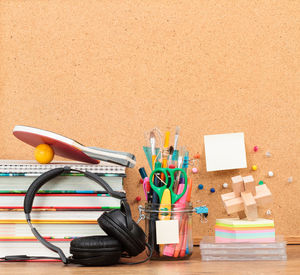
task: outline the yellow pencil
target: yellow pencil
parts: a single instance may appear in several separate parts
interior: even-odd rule
[[[163,153],[162,168],[167,168],[168,156],[168,149],[169,145],[170,133],[168,130],[165,135],[165,140]]]

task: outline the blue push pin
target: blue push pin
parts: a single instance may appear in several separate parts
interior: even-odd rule
[[[212,193],[216,192],[215,191],[215,188],[211,188],[210,191]]]
[[[205,187],[201,184],[199,184],[198,187],[199,190],[201,190]]]

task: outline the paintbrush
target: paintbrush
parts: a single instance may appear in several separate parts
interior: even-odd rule
[[[178,149],[178,144],[179,134],[180,128],[178,125],[176,128],[175,134],[174,149],[174,153],[172,155],[172,164],[174,164],[175,166],[176,161],[178,158],[178,152],[177,147]]]
[[[178,141],[179,135],[180,127],[178,126],[176,128],[175,135],[174,148],[174,152],[177,148]]]
[[[169,153],[168,164],[168,168],[172,163],[173,165],[172,160],[172,156],[174,152],[174,148],[175,147],[171,146],[169,148]]]
[[[154,169],[155,165],[156,156],[155,141],[155,136],[154,131],[151,131],[150,134],[150,145],[151,149],[152,161],[152,169]]]

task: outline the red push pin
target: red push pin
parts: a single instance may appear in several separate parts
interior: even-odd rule
[[[254,152],[257,152],[258,150],[258,146],[254,146],[254,149],[253,147]]]
[[[141,178],[139,182],[141,184],[143,184],[144,180]]]
[[[199,153],[195,154],[193,158],[196,159],[200,159],[200,157],[201,157]]]
[[[136,203],[137,202],[141,201],[141,197],[139,196],[138,195],[135,199]]]

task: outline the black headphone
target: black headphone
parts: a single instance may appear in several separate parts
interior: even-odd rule
[[[121,257],[129,257],[136,256],[144,251],[145,247],[149,249],[149,254],[147,258],[139,262],[125,264],[135,264],[144,262],[151,258],[152,250],[146,241],[146,236],[144,232],[132,218],[129,205],[126,200],[126,194],[121,192],[114,191],[103,179],[92,173],[87,171],[82,171],[68,167],[63,168],[56,168],[46,172],[35,179],[28,189],[24,201],[24,210],[27,222],[30,227],[33,234],[44,246],[57,253],[64,264],[68,264],[72,263],[89,266],[101,266],[117,264]],[[97,220],[100,227],[106,232],[108,236],[93,236],[81,237],[73,239],[70,244],[70,252],[72,256],[67,258],[61,249],[43,238],[32,224],[30,215],[32,208],[34,198],[39,189],[50,180],[64,173],[69,173],[72,171],[82,173],[88,178],[98,183],[112,196],[121,200],[121,208],[112,210],[108,212],[103,213]],[[2,259],[9,261],[19,261],[33,259],[43,259],[52,257],[30,257],[23,254],[18,256],[7,256]]]

